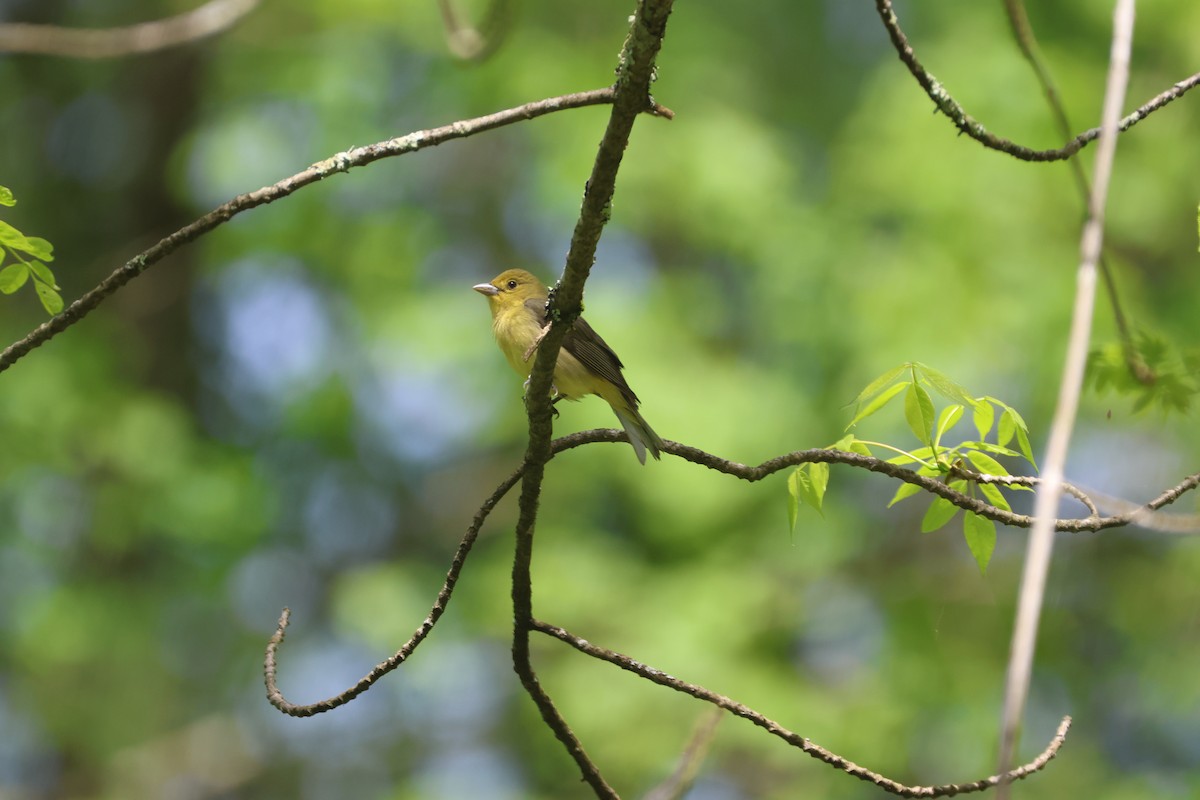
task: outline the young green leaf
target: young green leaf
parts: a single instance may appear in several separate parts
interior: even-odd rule
[[[971,512],[964,513],[963,524],[964,535],[968,546],[980,569],[982,575],[986,575],[986,570],[994,549],[996,540],[996,529],[993,521]]]
[[[1000,418],[997,431],[997,445],[1006,446],[1013,440],[1017,427],[1015,419],[1009,408],[1006,407]]]
[[[942,527],[953,519],[959,508],[943,497],[935,497],[924,516],[921,525],[921,532],[932,532]]]
[[[857,412],[855,416],[847,426],[847,430],[853,427],[859,422],[873,414],[881,408],[902,391],[909,384],[903,383],[898,383],[890,387],[882,393],[878,394]]]
[[[12,226],[4,221],[0,220],[0,244],[22,251],[26,250],[27,238]]]
[[[17,203],[12,192],[6,187],[0,185],[0,205],[11,207]]]
[[[797,468],[789,477],[787,482],[788,490],[788,508],[789,528],[793,533],[798,518],[799,500],[798,475],[801,469]]]
[[[905,400],[905,416],[910,428],[920,442],[927,445],[931,444],[932,432],[934,421],[934,408],[928,392],[914,381],[908,384]]]
[[[25,238],[25,250],[35,258],[41,259],[45,261],[53,261],[53,245],[47,240],[43,238],[29,236]]]
[[[984,441],[977,441],[971,440],[962,442],[958,447],[962,450],[978,450],[997,455],[1018,458],[1022,457],[1021,453],[1014,450]]]
[[[828,479],[828,465],[810,463],[801,465],[792,474],[789,479],[789,492],[793,494],[797,500],[812,507],[823,516],[822,501]],[[824,470],[812,470],[818,466],[824,467]]]
[[[953,404],[943,409],[938,418],[935,441],[939,442],[946,431],[953,427],[961,417],[964,411],[964,407],[959,404]]]
[[[866,443],[858,439],[852,434],[848,434],[826,449],[837,450],[858,454],[870,457],[872,454]]]
[[[985,440],[994,423],[995,413],[992,404],[985,399],[980,399],[973,404],[973,420],[979,434],[980,440]]]
[[[938,393],[951,400],[965,405],[974,405],[974,399],[966,392],[965,388],[954,382],[941,372],[925,364],[918,362],[914,365],[921,374]]]
[[[997,461],[986,454],[981,452],[972,450],[966,453],[967,457],[978,471],[987,475],[1008,476],[1010,473]]]
[[[56,283],[53,273],[45,264],[35,259],[28,262],[28,265],[32,271],[34,276],[37,280],[53,289],[58,290],[62,289]]]
[[[902,483],[888,504],[889,508],[902,500],[915,495],[921,492],[921,487],[915,484],[907,483]]]
[[[854,406],[858,406],[872,398],[904,371],[911,366],[906,363],[889,370],[872,381],[863,389],[853,402]]]
[[[1023,427],[1016,427],[1016,433],[1019,446],[1023,455],[1036,470],[1037,467],[1028,437],[1027,430]]]
[[[52,315],[56,315],[62,311],[64,304],[62,299],[58,292],[49,286],[39,281],[35,281],[34,286],[40,301],[47,312]]]
[[[0,293],[7,294],[11,294],[17,290],[25,283],[29,276],[29,270],[24,264],[14,263],[0,270]]]
[[[980,483],[978,486],[982,493],[993,506],[1011,512],[1011,508],[1007,500],[1004,496],[998,485],[991,483]]]

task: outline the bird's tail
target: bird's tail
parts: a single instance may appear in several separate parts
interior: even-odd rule
[[[640,463],[645,464],[647,450],[656,460],[660,459],[660,452],[663,446],[661,438],[654,432],[635,408],[626,408],[620,409],[614,408],[616,415],[628,436]]]

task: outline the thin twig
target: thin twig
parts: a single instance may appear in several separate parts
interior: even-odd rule
[[[290,609],[284,608],[275,633],[268,642],[264,665],[264,678],[270,703],[285,714],[296,717],[305,717],[328,711],[346,704],[367,690],[385,675],[400,666],[429,634],[447,607],[461,572],[483,524],[496,505],[521,477],[523,470],[519,469],[501,483],[487,500],[481,505],[455,553],[445,580],[429,614],[406,643],[392,656],[379,664],[355,684],[337,695],[315,703],[304,705],[293,704],[285,698],[277,684],[277,664],[278,648],[282,644],[290,618]]]
[[[14,23],[0,24],[0,52],[42,54],[74,58],[97,59],[119,57],[154,52],[192,42],[226,30],[257,7],[262,0],[210,0],[194,10],[171,17],[130,26],[101,29],[81,29],[42,24]]]
[[[439,6],[446,35],[447,45],[451,53],[458,58],[473,61],[483,61],[494,53],[506,35],[511,22],[511,0],[491,0],[480,25],[476,26],[466,23],[455,4],[455,0],[439,0]]]
[[[1064,107],[1049,70],[1042,57],[1022,0],[1004,0],[1004,5],[1018,46],[1029,63],[1042,87],[1060,134],[1065,140],[1070,138],[1072,129]],[[1101,252],[1098,263],[1111,308],[1127,369],[1131,377],[1143,385],[1152,385],[1158,377],[1140,355],[1124,312],[1111,265]],[[1091,195],[1090,185],[1081,159],[1068,159],[1069,165],[1082,201],[1085,215]]]
[[[442,127],[411,133],[404,136],[338,153],[274,184],[236,197],[168,236],[115,270],[97,286],[69,305],[64,311],[42,324],[0,353],[0,372],[4,371],[30,352],[78,322],[109,296],[163,258],[242,213],[285,197],[300,189],[337,174],[389,157],[399,156],[485,131],[563,110],[612,103],[615,95],[612,87],[545,99],[473,119],[463,120]],[[643,106],[639,110],[659,116],[672,117],[670,110],[657,105]]]
[[[296,705],[287,700],[277,686],[278,652],[290,620],[290,611],[285,608],[267,648],[264,669],[269,701],[280,711],[298,717],[310,716],[345,705],[404,662],[428,635],[446,609],[462,569],[484,522],[498,503],[524,475],[525,468],[523,464],[499,485],[480,507],[453,557],[446,579],[428,616],[411,637],[395,654],[379,664],[357,683],[335,696],[309,705]],[[663,443],[662,452],[749,482],[757,482],[788,468],[811,462],[839,463],[866,469],[915,484],[959,506],[1012,526],[1027,527],[1032,524],[1032,518],[1007,512],[950,489],[943,483],[882,460],[844,451],[817,449],[791,452],[753,467],[724,459],[701,450],[668,440]],[[1056,520],[1058,530],[1093,531],[1136,523],[1156,510],[1172,503],[1185,493],[1200,487],[1200,472],[1189,477],[1142,506],[1131,506],[1121,515],[1109,517],[1092,517],[1086,520]],[[552,458],[565,451],[594,443],[628,443],[627,433],[614,429],[591,429],[556,438],[551,444]],[[1037,478],[1013,476],[1002,482],[1036,485]],[[979,476],[1001,482],[995,476]]]
[[[514,626],[512,652],[514,670],[547,724],[575,761],[584,779],[600,799],[617,797],[541,685],[531,662],[529,646],[530,626],[533,620],[531,566],[534,532],[545,466],[552,453],[551,386],[558,353],[565,334],[579,315],[584,285],[594,260],[599,238],[608,219],[617,175],[636,117],[654,103],[649,92],[654,73],[654,62],[662,42],[673,0],[639,0],[619,61],[610,116],[585,189],[580,214],[573,233],[562,278],[547,313],[552,325],[538,348],[525,397],[529,426],[529,436],[520,498],[512,576]]]
[[[612,664],[652,682],[710,703],[752,723],[816,759],[861,780],[872,783],[888,793],[903,797],[943,797],[982,791],[1023,778],[1042,769],[1056,756],[1064,741],[1071,724],[1071,717],[1064,717],[1051,741],[1039,756],[1021,767],[974,781],[933,786],[908,786],[870,770],[818,745],[744,705],[700,686],[688,683],[622,654],[595,645],[559,627],[534,619],[533,626],[535,630],[562,641],[589,656]]]
[[[1024,161],[1043,162],[1068,159],[1089,143],[1099,137],[1100,128],[1094,128],[1077,135],[1059,149],[1035,150],[994,135],[966,113],[941,84],[920,63],[900,26],[890,0],[876,0],[877,10],[901,59],[940,111],[948,117],[959,130],[989,148],[1003,152]],[[1117,127],[1123,133],[1154,112],[1180,97],[1200,84],[1200,72],[1175,84],[1120,120]]]
[[[713,708],[699,719],[695,725],[691,736],[672,774],[664,781],[647,793],[643,800],[681,800],[690,790],[693,785],[715,736],[717,727],[725,715],[721,708]]]
[[[1012,761],[1028,689],[1039,620],[1052,553],[1055,514],[1084,375],[1094,302],[1097,260],[1102,248],[1105,207],[1117,139],[1117,125],[1127,86],[1134,14],[1134,0],[1116,0],[1110,61],[1102,112],[1101,136],[1097,147],[1095,177],[1087,218],[1081,237],[1081,262],[1078,269],[1074,310],[1058,400],[1042,470],[1043,483],[1036,490],[1034,523],[1024,566],[1008,669],[1000,736],[999,771],[1004,772]],[[1002,800],[1008,793],[1003,787],[1000,793]]]

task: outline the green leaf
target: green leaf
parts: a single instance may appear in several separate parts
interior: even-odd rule
[[[959,449],[966,450],[978,450],[1002,456],[1018,458],[1022,457],[1020,453],[1009,448],[983,441],[964,441],[959,445]]]
[[[25,237],[26,245],[24,249],[32,256],[46,261],[53,261],[53,246],[48,240],[38,237],[31,237]]]
[[[0,271],[0,293],[7,294],[11,294],[19,289],[26,281],[30,274],[28,269],[24,264],[16,263],[8,266]]]
[[[798,468],[789,476],[787,484],[788,488],[788,508],[789,528],[793,533],[798,516],[799,502],[799,489],[798,484],[800,469]]]
[[[809,463],[802,465],[795,470],[789,478],[789,494],[796,500],[812,507],[823,516],[822,501],[828,481],[828,464]]]
[[[53,289],[58,290],[62,289],[56,283],[54,274],[46,265],[37,260],[31,260],[28,265],[32,271],[34,276],[37,280]]]
[[[927,445],[931,444],[932,430],[934,422],[934,408],[928,392],[915,381],[908,384],[905,400],[905,416],[911,430],[922,443]]]
[[[1019,446],[1024,456],[1036,470],[1037,468],[1026,430],[1024,427],[1017,427],[1016,432]]]
[[[866,443],[858,439],[852,434],[848,434],[826,449],[837,450],[858,454],[871,457],[872,453]]]
[[[997,443],[1001,446],[1007,446],[1012,440],[1015,434],[1017,428],[1016,421],[1011,409],[1006,407],[1000,418],[997,433]]]
[[[995,507],[1011,512],[1011,508],[1006,498],[998,485],[990,483],[979,483],[979,488],[984,495],[991,503]]]
[[[877,395],[864,407],[859,410],[851,421],[847,426],[847,430],[853,427],[859,422],[873,414],[881,408],[902,391],[909,384],[903,383],[897,383],[889,388],[881,394]]]
[[[12,226],[4,221],[0,220],[0,243],[15,249],[23,251],[27,250],[27,240],[25,236]]]
[[[973,450],[966,453],[967,457],[979,472],[987,475],[1006,476],[1011,474],[1000,463],[987,454]]]
[[[36,280],[34,285],[40,301],[48,313],[52,315],[56,315],[62,311],[64,304],[62,299],[58,292],[49,286]]]
[[[888,504],[889,508],[902,500],[915,495],[921,492],[922,488],[916,484],[906,483],[902,483]]]
[[[964,406],[957,404],[945,407],[939,415],[936,430],[937,432],[935,441],[939,441],[946,431],[953,427],[961,417],[964,411]]]
[[[965,405],[973,405],[975,400],[966,392],[965,388],[951,380],[941,372],[925,364],[918,362],[914,364],[922,375],[938,393],[949,399]]]
[[[0,205],[10,207],[16,204],[15,198],[12,192],[6,187],[0,185]]]
[[[981,399],[974,403],[973,414],[973,420],[981,440],[986,439],[987,435],[990,431],[994,423],[995,414],[994,409],[991,403],[985,399]]]
[[[921,532],[932,532],[942,527],[952,520],[957,513],[959,509],[948,500],[941,497],[936,497],[927,510],[922,520],[921,527]]]
[[[968,512],[964,515],[963,524],[964,535],[968,546],[980,569],[982,575],[986,575],[986,570],[995,547],[996,537],[995,525],[992,520],[982,517],[972,512]]]
[[[889,370],[872,381],[863,389],[853,402],[855,406],[860,405],[873,397],[889,384],[905,370],[909,368],[910,364],[903,364]]]

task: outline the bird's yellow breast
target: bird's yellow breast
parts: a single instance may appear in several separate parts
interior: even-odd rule
[[[529,352],[542,329],[537,320],[521,302],[506,307],[498,304],[493,309],[493,333],[506,359],[513,369],[524,378],[528,378],[532,369],[534,353]],[[600,381],[587,370],[585,366],[567,351],[559,350],[553,381],[558,394],[573,400],[588,394],[601,394]],[[530,353],[530,357],[525,360],[525,353]]]

